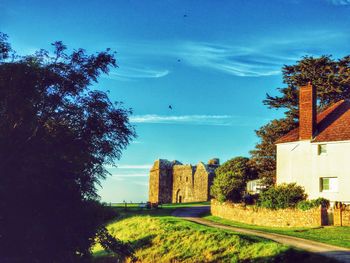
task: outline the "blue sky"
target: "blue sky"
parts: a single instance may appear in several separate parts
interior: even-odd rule
[[[197,163],[217,156],[222,162],[239,155],[247,156],[257,141],[254,131],[271,119],[281,116],[282,112],[267,109],[262,103],[266,93],[276,94],[276,88],[282,86],[281,67],[285,64],[292,64],[305,55],[331,54],[336,58],[350,54],[350,0],[272,0],[268,1],[254,0],[218,1],[210,0],[145,0],[63,1],[0,0],[0,30],[10,36],[10,41],[19,54],[29,54],[41,48],[50,49],[50,43],[59,39],[71,48],[84,48],[91,53],[109,47],[116,51],[119,68],[112,70],[109,76],[102,76],[96,88],[109,91],[112,101],[123,101],[125,106],[134,109],[134,114],[130,120],[135,125],[138,137],[124,152],[122,159],[116,162],[118,168],[109,168],[112,175],[103,182],[99,192],[103,201],[111,202],[130,201],[147,201],[148,191],[148,171],[154,160],[159,158],[176,159],[184,163]]]

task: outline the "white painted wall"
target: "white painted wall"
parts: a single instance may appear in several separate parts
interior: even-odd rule
[[[314,199],[320,197],[326,198],[333,202],[338,201],[350,203],[350,141],[338,142],[312,143],[309,141],[300,141],[289,143],[277,144],[277,184],[294,182],[304,187],[309,199]],[[320,186],[320,177],[338,177],[338,190],[330,192],[321,191]],[[318,154],[318,144],[326,144],[327,152],[326,154]]]

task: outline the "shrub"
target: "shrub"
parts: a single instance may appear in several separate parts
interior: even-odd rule
[[[220,202],[228,200],[235,202],[239,202],[242,200],[242,196],[246,186],[246,181],[257,177],[257,174],[250,164],[249,158],[241,157],[236,157],[226,162],[222,165],[215,171],[216,175],[214,179],[213,184],[211,188],[211,195],[215,198]]]
[[[232,174],[218,174],[215,178],[211,187],[211,195],[215,197],[219,202],[224,202],[228,200],[235,202],[239,202],[241,201],[243,192],[245,188],[245,182],[238,176],[236,176]]]
[[[267,190],[261,193],[258,200],[257,204],[258,206],[273,209],[295,208],[299,201],[304,201],[307,197],[305,193],[304,188],[295,184],[294,182],[290,184],[283,184],[276,186],[271,187]]]
[[[258,200],[259,196],[258,194],[248,194],[250,193],[246,194],[243,196],[243,200],[244,204],[248,205],[252,205],[256,204],[257,200]]]
[[[330,206],[329,200],[328,200],[324,198],[317,198],[319,199],[309,200],[305,200],[301,201],[297,204],[297,208],[305,211],[313,208],[321,206],[326,208]]]

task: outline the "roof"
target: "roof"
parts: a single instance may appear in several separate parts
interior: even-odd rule
[[[341,141],[350,140],[350,102],[346,100],[342,100],[329,107],[325,110],[317,115],[316,133],[312,142],[320,142]],[[299,126],[289,132],[285,135],[276,141],[276,144],[290,142],[299,141]]]

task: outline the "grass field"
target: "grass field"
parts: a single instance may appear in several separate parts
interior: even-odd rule
[[[220,218],[221,217],[210,216],[204,216],[204,218],[209,220],[227,225],[244,228],[258,230],[275,233],[298,237],[321,242],[329,244],[343,247],[350,248],[350,227],[338,227],[330,226],[315,228],[286,228],[270,227],[250,225]]]
[[[140,209],[136,206],[125,211],[123,207],[115,206],[120,215],[118,219],[108,225],[109,232],[120,239],[129,242],[136,251],[136,255],[140,262],[298,262],[328,262],[324,258],[295,250],[266,239],[243,235],[224,230],[220,230],[200,225],[177,218],[169,216],[176,208],[199,204],[185,204],[165,205],[160,209],[148,210],[144,209]],[[97,244],[93,249],[95,257],[95,262],[101,263],[114,262],[113,256],[104,250]]]

